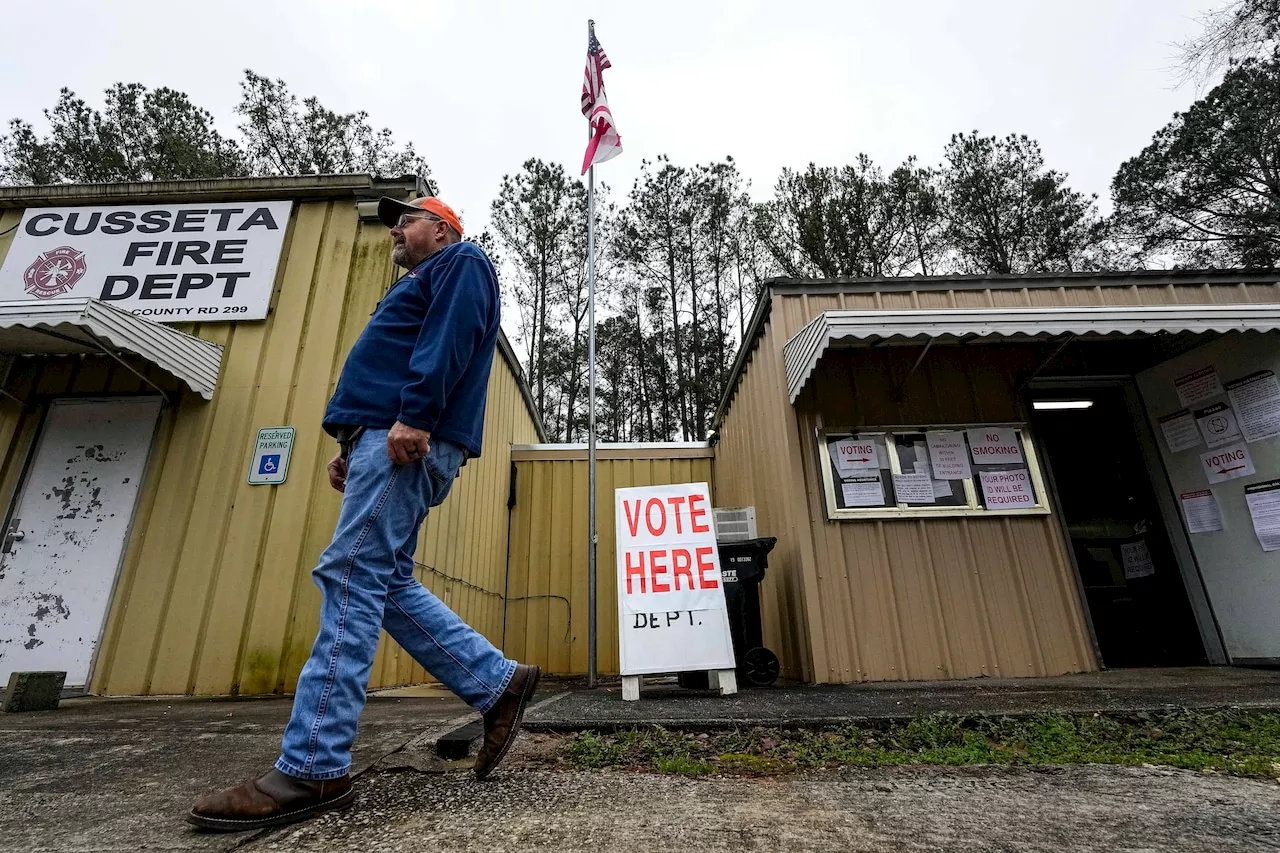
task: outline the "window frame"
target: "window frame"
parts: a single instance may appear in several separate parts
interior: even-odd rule
[[[817,430],[817,446],[828,521],[880,519],[918,519],[922,518],[1046,516],[1052,512],[1047,483],[1033,438],[1027,422],[977,422],[960,424],[894,425],[855,427],[825,428]],[[1034,507],[1014,509],[987,509],[981,503],[976,466],[971,477],[963,480],[967,506],[909,506],[899,500],[892,506],[847,508],[838,507],[835,494],[836,482],[828,448],[830,439],[872,434],[883,436],[889,460],[890,476],[903,473],[897,449],[897,435],[943,430],[954,431],[997,427],[1015,429],[1021,441],[1025,460],[1037,501]]]

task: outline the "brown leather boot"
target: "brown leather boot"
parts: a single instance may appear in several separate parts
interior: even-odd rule
[[[485,780],[501,761],[517,736],[527,704],[534,694],[541,674],[539,666],[520,664],[516,669],[505,691],[494,705],[483,717],[485,732],[483,745],[477,757],[474,770],[478,780]]]
[[[356,793],[349,775],[325,781],[304,780],[289,776],[274,768],[262,776],[215,794],[199,798],[187,817],[187,821],[202,829],[225,832],[250,830],[286,824],[310,818],[323,812],[347,807],[354,801]]]

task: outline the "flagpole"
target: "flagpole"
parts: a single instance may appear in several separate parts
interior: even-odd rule
[[[597,518],[596,421],[596,330],[595,326],[594,183],[595,164],[588,171],[588,316],[589,334],[588,349],[589,415],[588,420],[589,510],[588,593],[588,688],[596,688],[598,658],[597,626]],[[589,20],[589,41],[592,23]]]

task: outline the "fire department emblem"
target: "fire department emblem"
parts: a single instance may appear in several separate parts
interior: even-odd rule
[[[43,253],[26,269],[23,279],[25,291],[40,299],[50,299],[70,291],[86,272],[85,254],[69,246],[62,246]]]

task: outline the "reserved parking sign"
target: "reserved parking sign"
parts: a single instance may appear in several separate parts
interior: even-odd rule
[[[259,430],[249,473],[248,482],[253,485],[278,484],[285,482],[295,433],[294,427],[270,427]]]

